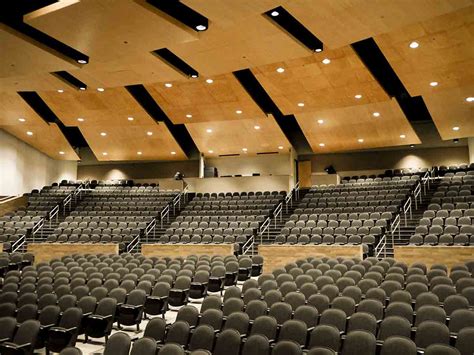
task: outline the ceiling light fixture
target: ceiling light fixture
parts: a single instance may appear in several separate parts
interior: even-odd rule
[[[191,78],[198,78],[198,75],[197,74],[193,74],[192,73]]]
[[[467,97],[465,100],[468,102],[474,102],[474,97]]]
[[[214,82],[213,79],[208,79],[205,81],[209,84],[212,84]]]
[[[60,156],[61,155],[64,155],[66,153],[63,151],[59,151]]]
[[[86,87],[80,87],[79,90],[84,91],[86,90]]]
[[[164,83],[165,87],[170,88],[173,86],[172,83],[165,83],[165,85]]]
[[[139,151],[138,150],[137,155],[142,155],[142,153],[143,152]]]
[[[236,112],[235,110],[236,114],[242,114],[243,111],[241,110],[236,110]]]
[[[412,144],[411,143],[410,148],[414,148],[415,146],[416,145]]]
[[[378,112],[374,112],[372,115],[375,117],[380,117],[380,113]]]
[[[134,119],[134,117],[128,117],[128,119],[127,117],[128,121],[133,121]]]
[[[197,25],[196,28],[198,31],[205,31],[207,28],[207,26],[203,25]]]
[[[438,86],[439,83],[435,81],[431,82],[430,81],[430,86],[434,87]]]
[[[172,150],[171,155],[176,155],[176,153],[177,152],[173,151]]]
[[[29,136],[32,136],[33,134],[33,132],[29,131],[28,131],[25,133]]]
[[[286,70],[284,68],[280,67],[275,70],[279,73],[282,73]]]
[[[459,131],[460,129],[460,127],[459,126],[455,126],[451,129],[454,131]]]
[[[246,148],[242,148],[243,153],[244,152],[247,152],[249,150]]]
[[[297,106],[302,107],[303,107],[306,105],[302,102],[301,102],[297,104]]]
[[[325,143],[319,143],[320,148],[321,147],[324,147],[325,145]]]
[[[65,91],[62,89],[58,89],[57,91],[58,93],[62,93]]]
[[[84,122],[84,118],[77,118],[77,121],[82,122]]]
[[[102,154],[103,156],[107,156],[109,154],[107,152],[103,152]]]
[[[457,144],[458,142],[459,144],[459,139],[455,138],[457,139],[453,139],[453,143]]]
[[[104,132],[101,132],[100,134],[101,136],[105,136],[108,135]]]
[[[359,143],[363,143],[364,141],[364,139],[360,138],[358,140]]]
[[[80,59],[76,61],[80,64],[87,64],[87,61],[82,59]]]
[[[279,151],[280,150],[283,150],[285,148],[282,146],[278,146]]]
[[[192,114],[186,114],[186,118],[192,118],[193,117]]]
[[[211,129],[206,129],[207,134],[208,133],[212,133],[214,131]]]
[[[153,132],[149,131],[146,133],[148,136],[152,136],[153,134]]]
[[[353,97],[355,97],[355,99],[361,99],[362,97],[362,95],[361,94],[357,94]]]
[[[105,89],[100,87],[96,89],[98,90],[96,91],[103,92],[105,91]]]
[[[27,120],[24,118],[19,118],[18,120],[21,122],[25,122]]]
[[[318,53],[322,51],[322,49],[321,48],[317,48],[316,47],[315,52],[319,52]]]
[[[401,134],[400,137],[401,139],[405,139],[406,137],[406,135],[405,134]]]
[[[279,16],[279,12],[277,11],[272,11],[271,13],[272,14],[270,15],[274,17]]]
[[[331,60],[327,58],[326,58],[322,60],[322,63],[325,64],[330,64],[331,62]]]
[[[260,128],[260,126],[256,125],[254,127],[255,130],[259,130]]]
[[[415,49],[419,47],[419,43],[415,41],[414,41],[410,43],[409,46],[410,48]]]
[[[320,119],[318,120],[317,121],[318,124],[323,124],[324,122],[324,120]]]
[[[208,153],[212,154],[213,152],[213,150],[209,150]]]

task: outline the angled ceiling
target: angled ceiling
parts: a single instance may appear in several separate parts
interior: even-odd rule
[[[144,1],[68,0],[55,10],[55,4],[24,16],[24,22],[89,56],[89,64],[72,64],[24,40],[7,28],[0,26],[0,81],[1,105],[0,126],[53,157],[63,150],[60,159],[78,159],[57,124],[44,122],[16,92],[36,91],[64,125],[78,128],[99,160],[164,160],[185,159],[190,156],[184,147],[197,147],[204,155],[242,154],[242,148],[247,148],[247,154],[287,151],[295,138],[316,153],[416,144],[421,143],[397,102],[390,97],[349,44],[372,37],[410,95],[423,100],[443,139],[473,136],[472,103],[464,100],[474,95],[472,31],[474,8],[474,0],[439,1],[423,0],[376,1],[312,0],[241,0],[230,2],[218,0],[180,0],[186,5],[209,19],[209,29],[197,32],[158,10]],[[324,52],[315,54],[263,15],[267,11],[281,5],[324,44]],[[170,50],[199,73],[199,78],[189,78],[151,53],[162,48]],[[247,69],[267,95],[272,109],[267,111],[259,101],[233,73]],[[64,70],[88,85],[88,91],[76,91],[49,73]],[[141,86],[156,107],[152,113],[126,87]],[[42,129],[44,133],[25,137],[27,124]],[[420,44],[415,50],[408,46],[413,40]],[[375,120],[371,115],[374,111],[382,114]],[[439,86],[429,86],[431,81],[437,81]],[[29,117],[20,125],[19,117]],[[210,136],[206,131],[209,127],[214,131]],[[323,116],[325,124],[316,122]],[[357,141],[363,135],[363,144]]]

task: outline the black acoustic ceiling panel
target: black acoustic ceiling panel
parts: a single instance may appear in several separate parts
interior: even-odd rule
[[[187,6],[178,0],[146,0],[146,2],[178,21],[195,31],[199,32],[207,30],[209,25],[209,22],[207,18],[191,8]]]
[[[152,51],[152,55],[153,54],[164,62],[169,65],[182,74],[188,77],[194,78],[198,78],[199,74],[197,71],[176,55],[167,48],[163,48]]]
[[[87,85],[66,71],[58,71],[50,73],[60,79],[62,81],[76,89],[81,90],[85,90],[87,89]]]

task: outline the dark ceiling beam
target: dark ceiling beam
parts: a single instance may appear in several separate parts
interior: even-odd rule
[[[372,37],[352,44],[350,45],[380,85],[390,97],[395,98],[399,104],[406,117],[410,122],[423,121],[432,121],[432,118],[421,96],[411,97],[409,93]]]
[[[195,78],[199,78],[199,73],[193,68],[183,60],[167,48],[163,48],[152,51],[151,53],[165,63],[171,67],[175,70],[187,77]]]
[[[165,113],[144,86],[140,84],[136,85],[130,85],[125,87],[130,94],[151,117],[157,122],[164,122],[173,137],[185,154],[190,159],[199,159],[200,155],[200,152],[184,124],[174,124]]]
[[[56,124],[70,145],[74,148],[79,148],[88,147],[87,141],[85,139],[78,127],[66,127],[63,123],[40,96],[37,92],[29,91],[24,91],[22,92],[18,92],[19,96],[48,124],[49,125],[52,123]]]
[[[295,149],[298,154],[310,154],[313,152],[310,145],[294,115],[284,115],[271,98],[257,79],[249,69],[245,69],[233,72],[233,73],[238,81],[264,113],[272,115],[290,143]]]

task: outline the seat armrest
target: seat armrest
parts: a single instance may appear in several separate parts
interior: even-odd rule
[[[2,338],[4,339],[0,339],[0,343],[3,343],[8,341],[10,339],[8,338]]]

